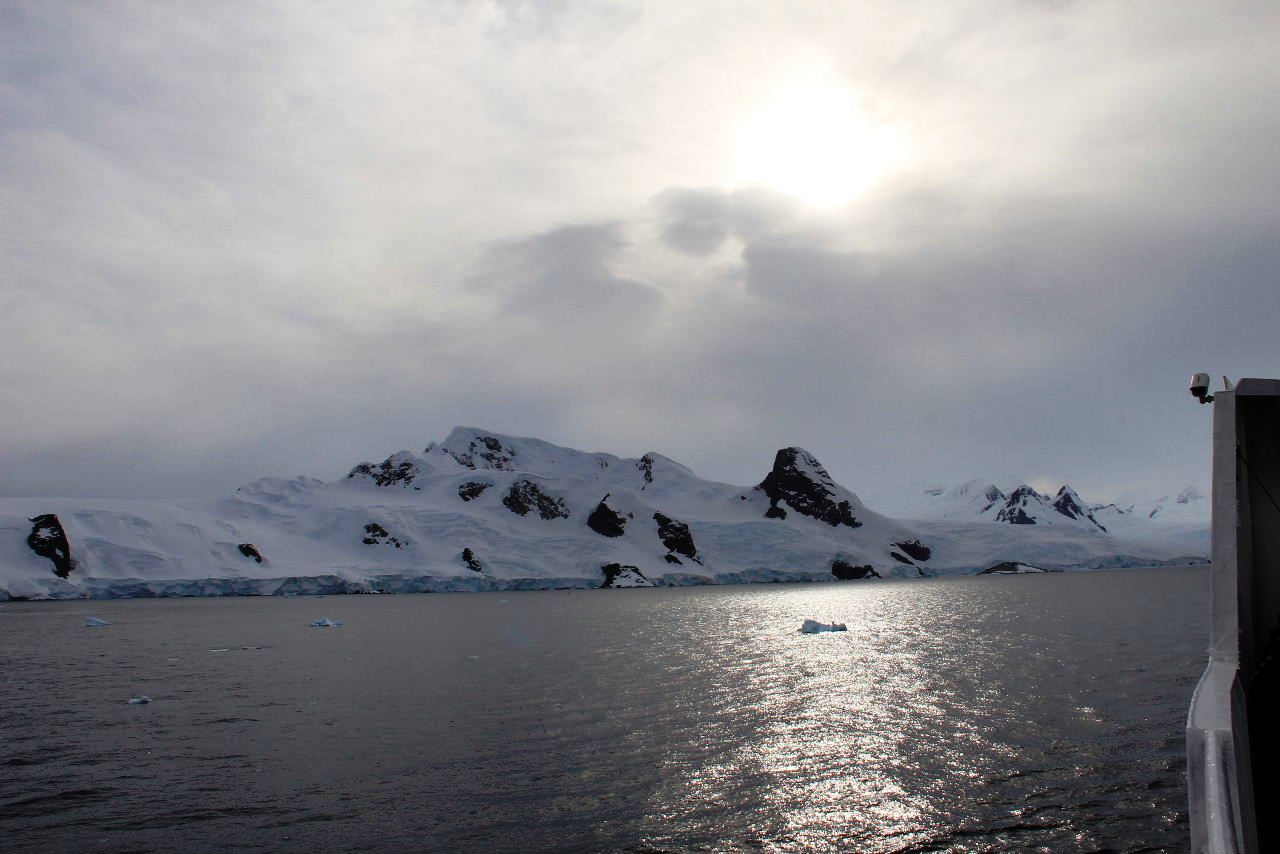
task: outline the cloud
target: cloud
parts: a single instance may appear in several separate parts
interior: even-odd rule
[[[479,270],[470,280],[476,291],[496,295],[501,314],[528,319],[562,334],[568,326],[607,322],[611,318],[625,317],[628,322],[641,321],[659,305],[661,294],[649,286],[616,274],[614,266],[627,245],[620,223],[566,226],[538,235],[494,246],[486,255]]]
[[[977,0],[929,4],[909,16],[896,3],[731,4],[365,4],[355,7],[184,7],[17,4],[0,9],[0,279],[0,493],[217,494],[264,473],[336,476],[356,460],[426,443],[461,422],[626,454],[658,449],[715,478],[756,482],[781,444],[804,444],[875,507],[917,482],[1051,473],[1096,498],[1172,490],[1207,477],[1207,414],[1183,399],[1189,373],[1275,374],[1280,171],[1272,152],[1280,121],[1272,53],[1280,12],[1258,3],[1204,13],[1195,3],[1038,4]],[[818,212],[767,187],[734,186],[735,130],[783,70],[818,57],[851,89],[872,121],[893,126],[910,145],[897,167],[847,207]]]

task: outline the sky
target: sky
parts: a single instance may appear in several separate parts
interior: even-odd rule
[[[847,2],[675,2],[59,3],[0,1],[0,494],[137,497],[220,495],[263,475],[340,478],[354,463],[424,446],[462,424],[632,457],[653,449],[719,481],[758,483],[781,446],[802,445],[874,509],[895,510],[921,489],[981,477],[1002,485],[1071,483],[1087,500],[1140,500],[1208,482],[1211,411],[1186,394],[1188,375],[1280,376],[1280,63],[1280,4],[1226,0]]]

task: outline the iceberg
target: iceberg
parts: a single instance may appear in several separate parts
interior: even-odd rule
[[[128,700],[128,704],[140,705],[141,704],[148,704],[152,702],[152,698],[147,695],[141,695],[141,696],[132,698]]]
[[[836,623],[826,624],[810,619],[805,619],[799,631],[808,634],[827,632],[842,632],[847,631],[846,625],[842,623]]]
[[[84,627],[105,627],[111,625],[109,622],[93,616],[89,616],[85,618]]]
[[[338,627],[342,626],[342,621],[335,621],[327,617],[315,620],[311,623],[311,627]]]

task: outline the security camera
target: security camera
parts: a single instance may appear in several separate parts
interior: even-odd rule
[[[1190,394],[1199,400],[1201,404],[1209,403],[1213,401],[1214,397],[1208,393],[1211,381],[1208,374],[1202,372],[1193,374],[1190,383]]]

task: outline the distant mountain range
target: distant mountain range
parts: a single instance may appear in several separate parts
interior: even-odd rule
[[[1165,496],[1140,504],[1095,503],[1086,501],[1070,485],[1063,485],[1053,494],[1041,493],[1027,484],[1020,484],[1007,491],[983,479],[973,479],[952,487],[926,489],[904,515],[916,521],[982,522],[1011,525],[1089,531],[1125,542],[1165,543],[1176,549],[1207,554],[1209,547],[1210,501],[1197,486],[1188,486],[1175,496]]]
[[[1118,519],[1133,520],[1143,519],[1162,524],[1168,523],[1208,525],[1210,516],[1209,500],[1198,487],[1189,486],[1176,496],[1165,496],[1145,504],[1086,503],[1070,485],[1063,485],[1052,495],[1039,492],[1027,484],[1021,484],[1007,491],[980,479],[973,479],[949,488],[938,487],[925,490],[906,515],[923,519],[984,520],[1014,524],[1067,525],[1108,531],[1107,523]]]
[[[1143,510],[1088,504],[1066,485],[1050,497],[1022,484],[1008,493],[977,481],[927,493],[917,520],[899,521],[874,512],[801,447],[781,448],[758,485],[744,487],[704,480],[684,466],[654,451],[631,459],[574,449],[464,426],[420,452],[400,451],[379,462],[361,462],[340,480],[263,478],[223,498],[173,501],[0,498],[0,598],[46,598],[391,592],[673,585],[975,574],[1009,562],[1052,570],[1204,561],[1208,541],[1195,526],[1162,523],[1205,503],[1193,490]]]

